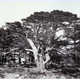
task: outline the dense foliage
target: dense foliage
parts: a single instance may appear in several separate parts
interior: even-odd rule
[[[79,66],[80,68],[80,34],[79,36],[80,30],[80,18],[78,18],[76,14],[73,14],[69,12],[60,11],[58,10],[53,10],[55,11],[47,12],[35,12],[35,13],[30,15],[29,17],[22,19],[22,23],[18,22],[17,21],[12,23],[8,22],[7,21],[6,25],[1,28],[0,29],[0,50],[1,54],[0,55],[5,55],[4,52],[7,53],[9,52],[10,54],[11,49],[18,48],[17,52],[19,52],[19,54],[24,53],[24,57],[26,54],[26,48],[31,49],[31,47],[27,40],[26,41],[26,36],[33,41],[37,48],[38,46],[39,50],[38,52],[41,53],[43,51],[46,53],[43,56],[46,54],[49,54],[50,58],[50,59],[45,65],[46,69],[55,68],[62,68],[66,66],[67,67],[74,67]],[[56,33],[60,31],[62,30],[65,32],[59,36],[56,35]],[[21,56],[17,57],[20,58],[21,58]],[[28,53],[31,54],[31,53],[32,52]],[[26,31],[26,35],[25,33]]]

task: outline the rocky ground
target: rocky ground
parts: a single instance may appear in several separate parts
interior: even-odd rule
[[[1,78],[6,79],[73,79],[73,77],[68,76],[70,75],[65,75],[60,72],[55,72],[57,71],[53,69],[51,70],[45,70],[44,72],[40,72],[39,69],[38,71],[36,67],[32,68],[28,68],[24,67],[25,68],[21,67],[15,67],[17,68],[11,67],[12,68],[8,67],[0,67],[0,78],[3,79]]]

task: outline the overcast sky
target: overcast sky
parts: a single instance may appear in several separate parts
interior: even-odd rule
[[[3,24],[4,26],[6,21],[7,22],[21,21],[21,18],[25,18],[37,11],[39,12],[42,11],[49,11],[49,12],[53,10],[57,10],[55,9],[60,10],[67,11],[77,14],[80,18],[80,1],[76,0],[72,1],[74,0],[21,0],[23,1],[19,0],[13,1],[15,0],[11,1],[13,0],[4,0],[2,1],[0,0],[0,28]]]

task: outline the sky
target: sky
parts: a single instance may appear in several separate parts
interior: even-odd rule
[[[55,10],[59,10],[68,11],[74,13],[78,15],[79,18],[80,16],[80,1],[78,0],[0,0],[0,27],[5,25],[5,22],[8,22],[21,21],[22,18],[25,18],[29,16],[35,12],[46,11],[44,12],[48,11],[49,12]]]

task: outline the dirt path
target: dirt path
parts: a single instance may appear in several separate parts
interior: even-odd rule
[[[38,68],[21,68],[23,67],[15,68],[10,68],[6,67],[8,68],[0,68],[0,78],[9,79],[68,79],[66,78],[71,79],[73,79],[71,77],[63,75],[62,73],[55,73],[51,70],[52,71],[47,71],[47,70],[43,72],[41,72],[38,70],[36,69]]]

